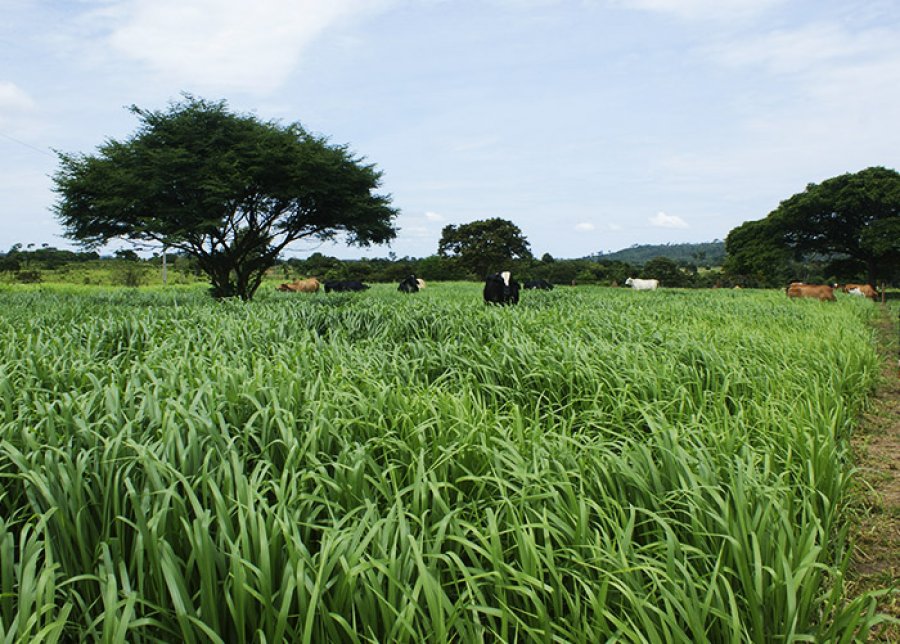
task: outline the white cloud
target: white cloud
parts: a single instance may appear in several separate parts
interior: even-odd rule
[[[670,215],[664,212],[660,211],[657,215],[649,219],[651,225],[662,228],[677,229],[684,229],[689,227],[687,223],[680,217],[676,215]]]
[[[578,231],[585,231],[583,232],[592,231],[595,229],[595,224],[588,222],[583,222],[575,225],[575,230]]]
[[[194,87],[237,89],[264,93],[274,90],[282,84],[296,65],[307,46],[337,22],[365,12],[374,11],[392,4],[391,0],[212,0],[123,0],[113,7],[104,10],[117,23],[108,39],[112,47],[125,56],[140,61],[166,78]]]
[[[424,214],[426,220],[430,222],[441,222],[445,220],[444,216],[438,213],[429,211]]]

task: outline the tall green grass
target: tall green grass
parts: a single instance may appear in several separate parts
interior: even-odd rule
[[[848,557],[843,509],[851,473],[847,439],[879,371],[865,301],[793,302],[774,292],[652,292],[591,288],[525,294],[518,308],[484,307],[476,284],[437,284],[410,298],[383,286],[362,294],[285,295],[264,292],[252,303],[213,302],[200,290],[5,289],[0,294],[0,637],[3,641],[370,642],[390,641],[705,642],[855,641],[880,621],[869,597],[848,601],[842,589]]]

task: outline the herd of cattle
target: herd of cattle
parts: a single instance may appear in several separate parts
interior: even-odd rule
[[[869,298],[876,302],[881,295],[869,284],[836,284],[832,286],[799,282],[792,282],[786,289],[786,293],[789,298],[813,298],[822,301],[835,301],[834,291],[839,290],[846,294]],[[482,294],[486,303],[505,305],[518,303],[519,299],[520,285],[512,276],[509,270],[487,276]],[[327,280],[321,283],[315,277],[279,285],[276,289],[283,292],[314,293],[323,288],[326,293],[335,292],[350,292],[367,290],[369,286],[359,281],[347,281]],[[415,293],[427,287],[425,281],[410,274],[399,283],[398,291],[405,293]],[[657,290],[660,281],[654,279],[639,279],[629,277],[624,283],[634,290]],[[524,284],[524,289],[553,290],[553,285],[546,280],[527,280]]]
[[[786,289],[786,293],[789,298],[813,298],[822,301],[835,301],[834,291],[839,290],[844,293],[855,296],[868,298],[877,301],[881,295],[870,284],[836,284],[832,285],[808,284],[801,282],[792,282]]]
[[[333,292],[350,292],[368,290],[369,286],[359,281],[346,281],[328,280],[321,284],[317,278],[311,278],[303,280],[296,280],[290,283],[283,283],[275,289],[284,292],[311,293],[318,292],[322,287],[326,293]]]

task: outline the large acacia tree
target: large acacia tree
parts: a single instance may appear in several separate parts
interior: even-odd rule
[[[214,102],[187,96],[164,111],[147,111],[134,106],[129,108],[142,122],[136,133],[124,141],[108,140],[92,155],[58,153],[61,166],[54,179],[58,200],[54,209],[69,238],[93,248],[116,238],[137,242],[156,242],[192,255],[209,278],[213,296],[250,299],[282,250],[299,239],[330,240],[342,234],[348,243],[362,246],[387,242],[397,235],[392,223],[397,213],[390,205],[390,196],[376,193],[382,173],[350,152],[346,146],[330,144],[327,139],[310,134],[298,122],[287,125],[229,111],[225,101]]]
[[[864,275],[869,283],[876,284],[877,280],[896,273],[900,262],[900,175],[894,170],[881,167],[871,167],[856,173],[848,173],[828,179],[819,184],[809,184],[804,191],[785,200],[763,220],[746,223],[732,231],[725,242],[732,268],[745,264],[777,264],[783,266],[789,257],[798,260],[813,254],[834,259],[833,265],[845,273],[854,272]]]
[[[511,260],[532,258],[529,244],[522,232],[513,222],[500,218],[473,221],[467,224],[445,226],[439,243],[438,254],[445,257],[454,257],[464,267],[479,277],[485,277],[489,272],[500,271]]]

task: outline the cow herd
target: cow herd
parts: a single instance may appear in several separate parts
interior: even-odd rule
[[[348,292],[368,290],[369,286],[359,281],[349,281],[327,280],[321,283],[315,277],[303,280],[298,279],[293,282],[287,283],[283,283],[276,287],[276,290],[284,292],[307,293],[314,293],[323,288],[326,293],[335,292]]]
[[[488,276],[486,279],[483,294],[486,303],[499,304],[518,304],[520,286],[508,270]],[[303,280],[298,279],[293,282],[280,284],[276,289],[283,292],[306,293],[318,292],[321,286],[326,293],[333,292],[359,291],[366,290],[369,286],[358,281],[326,281],[320,284],[316,277]],[[414,275],[410,275],[400,281],[397,290],[403,293],[415,293],[426,288],[426,282]],[[548,280],[526,280],[525,289],[553,290],[553,286]]]
[[[812,298],[821,301],[836,301],[834,294],[835,290],[854,296],[863,297],[877,301],[880,296],[877,290],[868,284],[836,284],[832,285],[812,284],[807,284],[803,282],[791,282],[785,292],[789,298]]]
[[[821,301],[835,301],[834,291],[838,290],[849,295],[868,298],[877,301],[880,295],[870,284],[840,284],[828,285],[791,282],[785,291],[789,298],[812,298]],[[502,271],[488,276],[485,280],[483,295],[485,303],[502,305],[517,304],[519,300],[520,285],[512,276],[510,271]],[[352,292],[363,291],[371,287],[359,281],[349,281],[327,280],[321,283],[316,277],[281,284],[275,288],[279,291],[299,293],[314,293],[323,288],[326,293],[335,292]],[[415,293],[427,287],[425,281],[412,274],[400,281],[397,290],[404,293]],[[639,279],[629,277],[624,283],[635,291],[656,290],[659,286],[659,281],[655,279]],[[524,289],[553,290],[553,284],[546,280],[527,280],[524,284]]]

